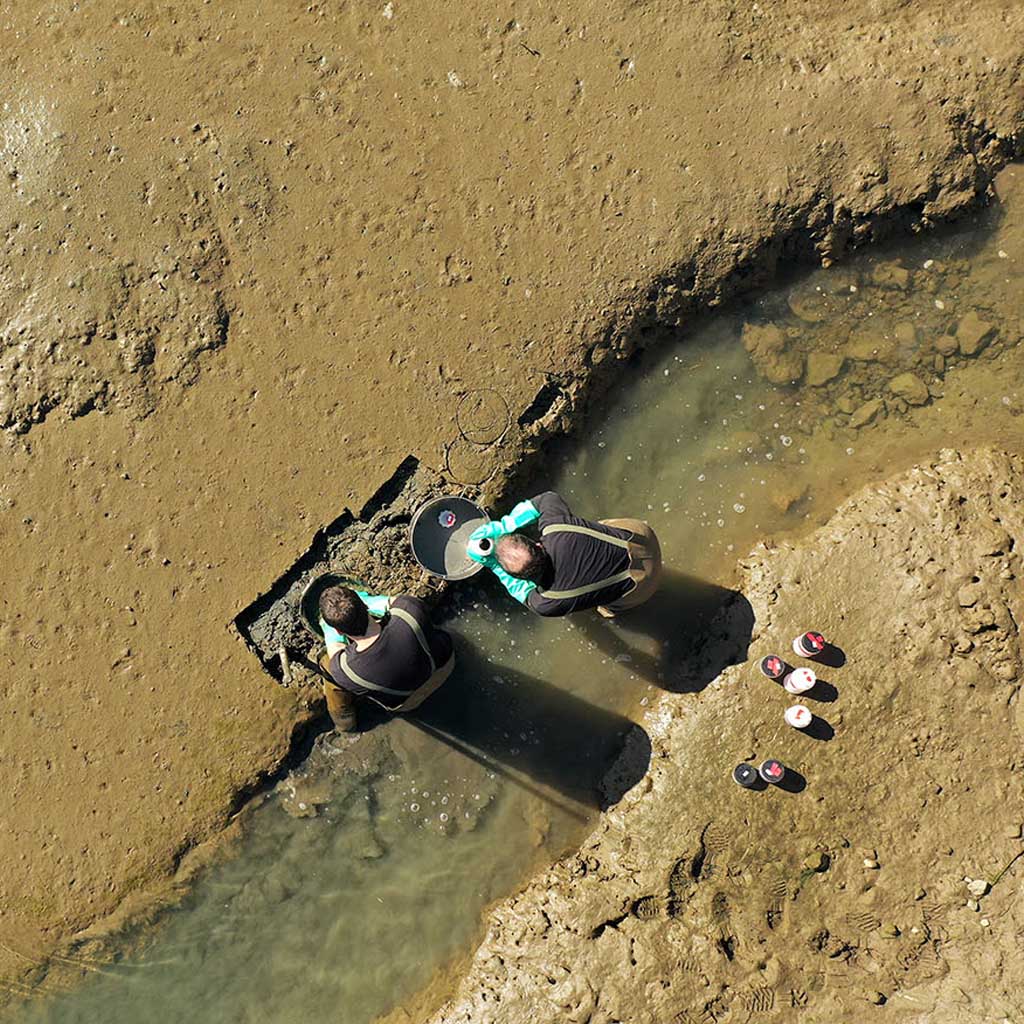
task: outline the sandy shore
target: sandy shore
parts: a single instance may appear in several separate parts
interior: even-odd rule
[[[458,483],[499,490],[505,472],[546,433],[567,427],[581,410],[585,384],[642,344],[651,324],[678,322],[799,255],[828,258],[892,225],[937,221],[971,202],[1019,145],[1024,103],[1019,84],[1024,18],[1017,4],[786,4],[740,12],[722,1],[615,9],[582,3],[495,15],[492,5],[268,8],[255,4],[118,7],[104,0],[81,10],[20,3],[5,12],[0,121],[0,299],[1,555],[7,564],[0,631],[7,700],[0,741],[8,781],[0,843],[0,977],[14,986],[68,939],[135,911],[182,872],[224,827],[243,796],[288,753],[294,728],[311,714],[304,698],[272,684],[232,624],[345,508],[356,516],[408,456]],[[495,408],[464,396],[481,386],[499,392]],[[405,562],[381,569],[390,580],[411,573]]]

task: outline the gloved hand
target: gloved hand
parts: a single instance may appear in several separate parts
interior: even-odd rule
[[[324,636],[325,641],[328,645],[335,644],[346,645],[350,642],[349,638],[328,624],[320,617],[318,621],[319,625]]]
[[[467,545],[467,554],[469,558],[489,568],[493,568],[493,566],[498,564],[494,550],[493,544],[488,537],[476,538],[471,538]],[[486,546],[486,550],[482,549]]]
[[[536,583],[510,575],[494,558],[494,564],[488,566],[512,597],[521,603],[525,605],[531,592],[536,588]]]
[[[483,524],[471,533],[470,541],[486,538],[494,540],[500,537],[511,533],[537,520],[540,514],[532,502],[527,500],[517,504],[510,513],[496,520]]]

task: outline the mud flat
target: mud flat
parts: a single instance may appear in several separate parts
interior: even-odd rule
[[[3,807],[0,974],[15,995],[45,974],[48,954],[137,911],[186,872],[252,789],[288,755],[294,730],[312,714],[306,694],[275,688],[232,624],[309,547],[312,536],[347,510],[355,521],[409,457],[451,482],[495,491],[522,454],[574,420],[592,377],[611,379],[655,323],[674,324],[797,255],[828,259],[895,226],[925,226],[970,204],[1018,149],[1024,105],[1019,87],[1023,17],[1016,3],[846,6],[796,3],[738,12],[727,2],[619,10],[583,3],[496,17],[490,4],[382,6],[378,12],[315,2],[293,12],[247,3],[166,10],[143,2],[127,10],[105,0],[81,9],[26,3],[5,8],[0,125],[0,420],[3,430],[0,553],[7,567],[0,637],[6,703],[0,738],[9,791]],[[472,404],[482,382],[500,392],[500,430]],[[405,561],[384,565],[382,582],[416,581]],[[470,430],[456,420],[461,401],[469,401]]]
[[[1018,941],[1024,921],[1020,752],[1024,729],[1020,698],[1024,460],[996,450],[951,451],[850,499],[825,526],[801,543],[759,548],[743,564],[744,590],[757,616],[749,662],[726,670],[695,703],[666,694],[643,719],[654,746],[651,772],[605,819],[582,848],[494,911],[488,933],[454,999],[431,1018],[432,1024],[615,1021],[685,1024],[709,1020],[861,1020],[875,1011],[886,1019],[941,1022],[1015,1019],[1024,1008]],[[788,696],[756,671],[757,659],[771,652],[792,658],[790,640],[809,625],[824,631],[845,654],[817,667],[820,682],[807,701],[820,721],[810,736],[781,723]],[[790,784],[750,793],[729,779],[734,763],[776,756],[789,766]]]

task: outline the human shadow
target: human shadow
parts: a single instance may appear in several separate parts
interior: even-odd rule
[[[456,635],[457,665],[448,681],[418,709],[398,717],[545,799],[551,798],[540,787],[545,787],[585,807],[603,810],[613,805],[646,774],[651,758],[651,742],[643,728],[622,715],[596,706],[561,688],[518,671],[490,663],[470,642]]]
[[[671,569],[665,569],[659,590],[640,607],[620,614],[613,620],[603,619],[595,613],[583,613],[572,618],[586,637],[610,657],[628,661],[637,673],[649,682],[667,691],[689,693],[701,691],[727,667],[746,660],[755,618],[751,604],[741,593]]]

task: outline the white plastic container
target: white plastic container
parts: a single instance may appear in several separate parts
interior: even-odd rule
[[[811,711],[804,705],[796,704],[787,708],[784,714],[785,721],[791,726],[798,729],[805,729],[810,725],[813,718]]]
[[[815,686],[817,680],[815,672],[811,668],[801,667],[793,670],[784,677],[783,686],[787,692],[797,695],[807,692]]]

